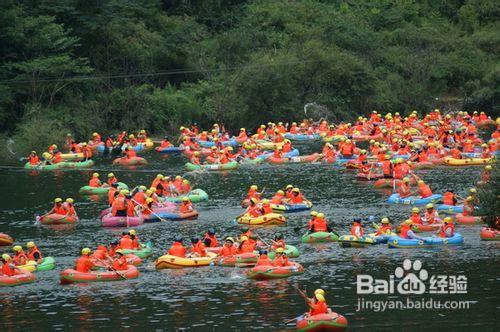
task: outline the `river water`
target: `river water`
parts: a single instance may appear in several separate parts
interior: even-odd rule
[[[102,179],[111,169],[124,182],[132,186],[150,183],[156,174],[185,175],[195,186],[208,192],[210,200],[197,205],[200,215],[199,220],[150,224],[136,228],[141,240],[152,240],[155,254],[141,268],[140,278],[131,281],[63,286],[59,284],[59,271],[72,266],[82,247],[94,248],[101,243],[106,244],[120,234],[121,229],[107,229],[100,226],[98,215],[106,202],[94,202],[78,195],[78,189],[86,184],[93,170],[48,172],[33,172],[15,168],[0,171],[0,232],[8,233],[24,246],[27,241],[35,241],[44,254],[56,257],[56,270],[38,273],[36,283],[17,287],[0,289],[0,330],[88,330],[116,328],[125,329],[209,331],[236,330],[285,330],[294,328],[294,324],[283,323],[307,311],[304,302],[294,289],[297,284],[311,292],[320,287],[327,291],[326,298],[332,310],[347,317],[350,330],[443,330],[498,330],[499,324],[495,316],[498,312],[499,244],[479,241],[480,226],[458,226],[458,231],[465,236],[464,246],[430,249],[389,249],[384,245],[361,248],[342,249],[335,243],[320,245],[300,244],[300,235],[292,229],[307,222],[308,212],[288,214],[287,227],[259,228],[258,233],[268,239],[277,231],[284,234],[287,242],[298,246],[302,255],[295,259],[305,267],[305,274],[284,280],[257,282],[245,278],[244,269],[213,267],[193,269],[155,271],[150,268],[152,261],[167,250],[176,234],[182,234],[186,240],[196,234],[201,236],[210,225],[216,228],[219,238],[239,235],[239,227],[230,221],[243,210],[238,206],[249,185],[265,186],[268,196],[288,184],[297,185],[314,204],[314,209],[324,213],[335,230],[341,234],[347,233],[353,217],[389,216],[396,221],[404,220],[412,207],[386,204],[387,192],[375,189],[370,183],[357,181],[353,172],[323,165],[262,166],[255,168],[244,168],[228,173],[185,174],[183,167],[185,160],[180,156],[161,157],[152,150],[144,155],[150,162],[148,166],[133,171],[111,165],[111,159],[98,158],[95,168],[100,171]],[[369,274],[378,279],[388,279],[405,259],[420,260],[429,275],[467,276],[467,290],[466,294],[413,295],[411,300],[430,299],[442,301],[469,301],[469,309],[395,309],[378,312],[374,310],[357,310],[358,301],[406,300],[405,295],[357,295],[356,290],[356,275]],[[440,168],[418,171],[437,193],[451,187],[463,196],[479,177],[481,168]],[[81,219],[73,229],[57,230],[34,224],[35,215],[40,215],[50,208],[54,197],[75,197],[77,211]],[[300,147],[302,154],[321,149],[319,143]]]

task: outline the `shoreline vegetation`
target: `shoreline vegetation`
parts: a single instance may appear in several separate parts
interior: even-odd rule
[[[156,136],[175,132],[180,125],[196,122],[204,129],[216,121],[232,131],[242,127],[253,128],[265,121],[292,121],[304,118],[304,105],[309,104],[307,117],[347,120],[374,110],[406,114],[414,109],[424,113],[433,107],[485,111],[494,118],[499,114],[500,78],[498,21],[500,4],[493,0],[469,0],[457,3],[437,1],[423,2],[403,1],[283,1],[162,1],[156,0],[80,2],[72,0],[19,1],[5,0],[0,3],[0,60],[0,138],[2,159],[23,157],[30,149],[42,150],[52,143],[61,144],[66,133],[72,133],[77,140],[84,140],[98,127],[103,134],[125,130],[133,131],[144,128]]]

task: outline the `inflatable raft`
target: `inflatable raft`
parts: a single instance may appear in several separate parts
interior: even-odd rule
[[[104,227],[134,227],[140,225],[143,221],[142,217],[136,216],[132,217],[122,216],[114,216],[110,213],[107,214],[101,218],[103,228]]]
[[[220,141],[220,143],[224,146],[230,146],[235,147],[233,146],[238,146],[238,142],[233,138],[230,139],[226,141]],[[210,147],[215,146],[215,142],[211,141],[205,141],[197,140],[197,144],[198,143],[200,147]]]
[[[440,227],[442,225],[438,224],[412,224],[412,230],[415,232],[433,232],[437,231]]]
[[[78,161],[83,159],[83,153],[65,153],[67,154],[62,154],[60,155],[63,161]]]
[[[349,248],[351,247],[356,248],[360,248],[369,246],[375,244],[375,243],[374,239],[368,236],[364,237],[359,237],[361,238],[351,235],[343,235],[338,238],[338,242],[341,247],[344,248]]]
[[[187,197],[189,198],[192,203],[197,203],[203,201],[207,201],[208,199],[208,195],[204,190],[200,189],[194,189],[187,194],[181,195],[174,197],[170,196],[168,197],[164,197],[164,200],[170,202],[178,203],[182,201],[182,198]]]
[[[462,213],[463,213],[463,205],[453,205],[439,204],[441,205],[437,205],[437,211],[441,213],[451,214]]]
[[[449,238],[433,237],[426,237],[422,239],[405,239],[398,236],[390,237],[387,243],[389,248],[413,248],[428,247],[448,245],[458,245],[462,244],[464,239],[459,233],[455,233],[453,237]]]
[[[218,265],[223,266],[229,267],[236,266],[241,266],[248,267],[253,266],[257,263],[258,259],[258,255],[254,253],[241,253],[243,254],[239,254],[230,256],[221,257],[218,261]]]
[[[461,213],[460,213],[455,216],[455,219],[458,224],[471,225],[476,224],[480,224],[484,223],[481,216],[465,216]]]
[[[54,213],[47,215],[43,216],[40,218],[40,222],[45,225],[51,225],[70,224],[74,224],[78,219],[79,218],[73,216],[63,215],[55,213]]]
[[[43,258],[41,263],[38,263],[36,267],[36,271],[46,271],[53,270],[55,267],[55,259],[52,257],[48,256]]]
[[[288,203],[282,204],[270,204],[273,211],[280,212],[297,212],[311,209],[313,204],[310,201],[306,200],[302,203],[292,204]]]
[[[180,153],[185,149],[181,147],[172,146],[168,146],[170,147],[156,147],[155,150],[160,153],[164,154],[179,153]]]
[[[246,273],[247,278],[257,280],[266,280],[284,278],[300,274],[304,272],[304,268],[298,263],[290,263],[290,266],[281,267],[269,265],[259,265],[252,268]]]
[[[190,163],[189,162],[185,164],[186,169],[189,171],[201,170],[214,171],[219,171],[232,170],[237,169],[239,165],[238,162],[232,161],[234,162],[229,162],[225,164],[209,164],[197,165]]]
[[[492,159],[493,158],[469,158],[457,159],[450,157],[445,157],[443,160],[446,165],[455,166],[469,166],[482,165],[491,163]]]
[[[289,152],[283,153],[283,157],[286,158],[290,158],[294,157],[299,156],[299,150],[297,149],[293,149],[293,150]],[[270,153],[264,153],[258,156],[257,158],[262,159],[266,159],[273,156],[273,152],[268,152]]]
[[[290,245],[285,245],[285,247],[284,252],[288,258],[294,258],[299,257],[300,254],[298,248],[294,246]],[[274,250],[270,250],[268,254],[269,259],[273,259],[277,256],[276,255]]]
[[[76,162],[63,161],[63,162],[47,165],[41,165],[43,164],[35,165],[31,165],[29,162],[25,164],[24,168],[26,169],[41,170],[48,170],[67,169],[86,168],[90,167],[94,165],[94,163],[91,159],[86,161]]]
[[[500,231],[490,228],[484,227],[481,229],[480,236],[481,240],[486,241],[500,241]]]
[[[307,315],[303,315],[297,319],[296,326],[297,331],[305,332],[318,331],[342,331],[346,329],[348,325],[347,319],[343,316],[332,312],[333,313],[322,314],[311,316]]]
[[[297,141],[308,141],[317,140],[321,138],[322,137],[318,134],[297,134],[285,133],[284,136],[285,140],[286,139]]]
[[[88,186],[84,186],[79,189],[79,193],[83,195],[106,195],[109,191],[110,187],[109,186],[99,187],[93,187],[86,185]],[[118,183],[118,190],[129,189],[128,187],[125,183],[119,182]]]
[[[333,242],[338,241],[338,237],[339,238],[337,234],[332,232],[316,232],[312,233],[308,233],[302,236],[301,241],[303,243],[318,243]]]
[[[156,210],[155,209],[155,214],[151,214],[149,218],[144,220],[145,223],[158,222],[162,219],[175,221],[182,220],[190,220],[197,219],[198,217],[198,213],[196,210],[189,212],[184,213],[178,212],[156,212]]]
[[[147,164],[147,160],[141,157],[133,157],[131,158],[121,157],[113,160],[113,164],[115,165],[132,166],[145,165]]]
[[[210,265],[214,260],[216,258],[216,254],[208,252],[206,257],[181,257],[169,255],[168,254],[160,257],[156,260],[155,265],[157,270],[166,269],[173,269],[186,268],[201,267]]]
[[[321,157],[319,153],[316,153],[309,155],[292,157],[288,158],[277,158],[273,156],[269,157],[265,160],[272,164],[281,164],[302,163],[310,163],[318,161]]]
[[[431,196],[425,198],[413,196],[405,197],[406,198],[401,198],[399,194],[395,193],[390,196],[387,201],[390,204],[394,204],[417,205],[425,205],[429,203],[436,203],[442,200],[442,195],[440,194],[434,194]]]
[[[140,273],[136,266],[131,265],[127,265],[127,269],[119,271],[93,271],[86,273],[77,271],[73,269],[67,269],[61,272],[60,276],[61,284],[82,283],[98,282],[113,281],[118,281],[138,278]]]
[[[16,286],[20,285],[34,282],[36,278],[34,274],[30,272],[19,270],[15,270],[15,275],[13,276],[0,275],[0,287],[5,287]]]
[[[236,219],[239,224],[256,225],[264,226],[265,225],[282,225],[286,223],[286,219],[283,215],[275,213],[271,213],[269,214],[263,215],[256,217],[252,217],[248,214],[246,214]]]
[[[0,233],[0,246],[10,246],[12,245],[14,241],[12,237],[7,234],[3,233]]]
[[[152,255],[152,243],[148,241],[146,244],[141,244],[139,249],[122,249],[125,255],[132,254],[137,256],[142,259],[146,258]]]

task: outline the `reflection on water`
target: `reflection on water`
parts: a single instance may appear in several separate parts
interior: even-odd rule
[[[497,312],[499,244],[481,242],[477,234],[481,226],[457,227],[466,238],[464,246],[453,248],[403,250],[377,246],[361,249],[342,249],[336,244],[306,245],[300,243],[301,233],[295,233],[293,227],[305,224],[308,212],[288,215],[287,227],[259,228],[259,235],[269,239],[278,229],[290,243],[298,246],[302,255],[296,260],[305,266],[305,274],[289,279],[266,282],[256,282],[245,279],[244,269],[236,268],[205,267],[196,269],[154,271],[150,260],[142,267],[139,279],[127,282],[62,286],[58,284],[60,270],[70,266],[82,247],[107,243],[121,234],[121,230],[105,229],[99,226],[98,212],[105,207],[105,202],[78,196],[78,189],[86,183],[93,170],[77,171],[38,172],[12,169],[0,173],[1,192],[0,231],[9,233],[21,244],[34,239],[45,254],[57,257],[57,270],[39,273],[37,283],[18,287],[0,289],[1,326],[10,329],[95,330],[97,326],[101,328],[191,329],[195,330],[238,329],[290,329],[294,324],[284,325],[285,321],[300,315],[306,310],[306,306],[293,287],[298,284],[310,293],[318,287],[327,289],[327,298],[333,310],[343,314],[347,317],[353,330],[368,329],[399,329],[404,321],[405,330],[448,328],[455,330],[480,328],[490,330],[499,327],[494,317]],[[199,204],[200,218],[195,221],[148,224],[137,228],[142,240],[153,240],[156,258],[164,253],[175,235],[180,234],[187,239],[196,234],[202,235],[208,227],[215,226],[219,237],[238,234],[240,228],[230,221],[243,210],[238,206],[249,184],[258,184],[269,197],[279,188],[292,184],[299,186],[314,204],[316,210],[324,212],[335,230],[347,234],[352,217],[382,216],[387,215],[397,222],[409,215],[410,207],[385,205],[387,193],[374,189],[370,183],[357,181],[353,172],[323,165],[305,165],[246,167],[233,172],[214,174],[184,173],[182,156],[164,158],[151,152],[145,155],[151,164],[136,171],[115,168],[109,159],[99,160],[96,169],[103,175],[112,170],[121,181],[133,186],[140,184],[148,185],[157,173],[173,175],[184,174],[197,187],[206,189],[211,201]],[[465,274],[469,281],[468,294],[453,296],[452,300],[476,301],[469,310],[443,311],[430,310],[376,313],[369,311],[357,312],[356,275],[369,273],[375,278],[387,278],[406,258],[422,260],[425,268],[432,274]],[[480,174],[479,168],[439,168],[418,172],[437,192],[454,187],[462,197]],[[76,205],[81,221],[73,227],[61,230],[35,225],[35,215],[41,215],[49,208],[54,197],[76,197]],[[303,153],[317,149],[320,145],[306,145]]]

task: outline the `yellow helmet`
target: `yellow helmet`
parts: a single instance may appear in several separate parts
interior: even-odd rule
[[[477,192],[476,188],[472,188],[468,191],[471,193],[477,193]]]
[[[149,189],[145,191],[145,193],[147,196],[151,196],[153,193],[154,192]]]
[[[130,138],[135,138],[135,135],[134,134],[130,134],[129,137]]]
[[[313,210],[314,211],[311,211],[310,215],[314,217],[316,217],[318,214],[318,212]]]
[[[122,195],[128,195],[129,194],[129,190],[123,189],[122,191],[121,189],[119,193]]]
[[[324,213],[319,213],[318,212],[317,217],[321,219],[324,218]]]
[[[290,185],[290,184],[286,186],[286,189],[293,189],[293,185]]]
[[[419,213],[420,211],[421,210],[417,207],[413,207],[415,208],[412,208],[412,212],[415,213]]]
[[[240,242],[247,241],[248,239],[248,237],[247,236],[243,236],[240,238]]]
[[[183,197],[182,200],[182,202],[187,202],[191,200],[187,197]]]
[[[434,207],[432,203],[428,203],[426,206],[426,209],[432,209]]]
[[[190,184],[189,180],[185,179],[181,182],[184,184]]]
[[[147,187],[143,185],[140,185],[139,188],[140,190],[145,191],[147,190]]]
[[[99,177],[99,173],[95,172],[92,174],[92,177],[97,178],[95,177]]]
[[[471,196],[468,196],[466,199],[466,201],[472,201],[475,199]]]
[[[403,180],[404,183],[410,182],[410,178],[408,177],[404,177]]]
[[[98,134],[99,133],[95,132],[91,135],[95,137],[96,136],[98,136]]]
[[[450,217],[445,217],[443,220],[444,223],[453,223],[453,219]]]
[[[62,198],[57,198],[53,201],[56,203],[59,203],[63,201]]]
[[[31,248],[35,247],[35,243],[31,241],[29,242],[28,242],[26,246],[28,247],[26,248]]]
[[[316,299],[320,302],[325,302],[325,299],[323,295],[318,293],[319,294],[315,294]]]
[[[414,222],[410,219],[408,219],[403,222],[406,224],[411,224]]]
[[[132,235],[136,235],[136,231],[133,229],[129,231],[129,234]]]
[[[143,129],[141,130],[140,131],[141,134],[143,134],[147,132]]]
[[[6,254],[2,254],[1,258],[2,256],[2,260],[3,259],[6,261],[10,261],[11,259],[10,255]]]
[[[124,255],[124,251],[121,249],[119,249],[114,252],[117,253]]]
[[[107,176],[109,177],[107,178],[111,178],[115,176],[113,173],[109,173]]]
[[[385,217],[381,219],[381,223],[386,224],[390,223],[389,222],[389,219],[386,217]]]
[[[258,188],[258,186],[256,185],[252,185],[251,184],[250,189],[255,190],[259,189]]]
[[[22,247],[19,245],[17,245],[13,247],[13,251],[16,252],[18,252],[22,250]]]
[[[300,192],[300,189],[298,188],[294,188],[293,187],[292,192]]]
[[[56,144],[52,144],[51,146],[53,149],[57,149],[57,145]]]
[[[92,252],[90,248],[83,248],[81,252],[82,255],[87,255],[91,253]]]
[[[487,165],[486,167],[485,165],[485,170],[489,170],[487,171],[492,170],[492,166],[491,165]]]
[[[74,199],[70,198],[68,198],[67,197],[66,202],[72,204],[74,203]]]
[[[147,203],[145,204],[148,204],[154,202],[154,200],[150,197],[148,197],[145,202]]]
[[[283,190],[279,190],[278,189],[277,194],[284,195],[284,191]]]
[[[269,204],[270,203],[269,199],[263,199],[262,202],[264,204]]]
[[[281,254],[284,253],[284,249],[281,247],[280,247],[275,250],[277,254]]]
[[[156,178],[159,179],[163,179],[163,175],[161,174],[157,174]]]
[[[316,289],[314,292],[315,295],[319,294],[323,296],[325,295],[325,291],[322,289]]]

